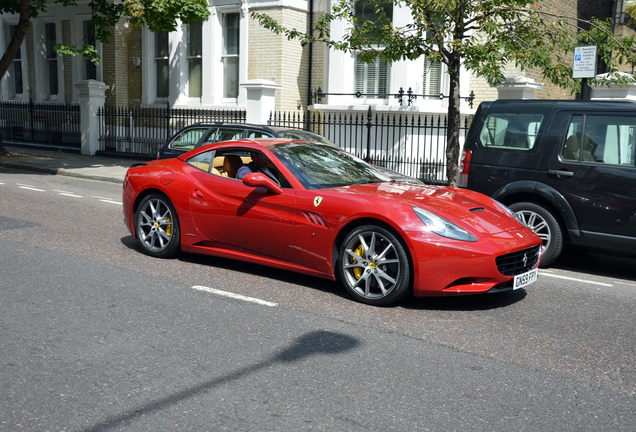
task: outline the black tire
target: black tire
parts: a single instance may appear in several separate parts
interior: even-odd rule
[[[397,302],[406,296],[411,290],[411,270],[407,253],[401,241],[393,234],[387,230],[375,225],[365,225],[357,228],[347,235],[340,248],[338,264],[340,278],[345,288],[355,300],[372,305],[386,305]]]
[[[561,226],[552,212],[538,204],[530,202],[520,202],[509,205],[509,208],[517,214],[524,224],[539,236],[543,241],[544,250],[541,260],[540,267],[544,267],[548,266],[556,260],[560,255],[563,249],[563,232]]]
[[[138,240],[144,252],[154,257],[165,258],[172,257],[178,254],[180,250],[180,228],[176,211],[172,203],[164,194],[158,193],[154,193],[145,197],[141,202],[135,215],[135,227]]]

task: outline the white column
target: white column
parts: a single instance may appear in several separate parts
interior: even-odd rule
[[[535,90],[543,88],[543,84],[535,82],[534,79],[528,78],[522,75],[512,75],[507,77],[504,82],[496,85],[498,92],[498,99],[533,99]]]
[[[248,123],[263,124],[267,124],[270,114],[275,108],[275,91],[281,89],[281,85],[276,84],[272,81],[258,79],[241,83],[239,87],[246,89],[246,120]]]
[[[81,153],[85,155],[94,155],[98,148],[99,131],[97,113],[99,109],[104,107],[105,101],[105,91],[111,87],[99,81],[91,80],[82,81],[75,85],[79,95],[81,130]]]
[[[604,81],[612,78],[607,74],[602,74],[595,77],[600,81],[600,85],[590,85],[590,88],[593,90],[591,100],[627,100],[636,101],[636,84],[632,83],[632,84],[621,85],[609,82],[604,84]],[[633,78],[633,76],[627,73],[618,72],[617,75],[629,78]]]

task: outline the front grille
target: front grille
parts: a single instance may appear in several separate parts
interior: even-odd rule
[[[499,272],[505,276],[515,276],[527,272],[535,267],[539,259],[541,246],[537,246],[497,257],[496,262]]]

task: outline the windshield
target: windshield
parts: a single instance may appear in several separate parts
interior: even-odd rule
[[[286,138],[303,140],[325,144],[335,146],[335,144],[327,139],[319,135],[304,131],[298,130],[300,131],[286,131],[279,134],[281,138]]]
[[[391,179],[367,163],[337,147],[312,143],[286,143],[268,147],[307,189],[315,189],[383,182],[390,182]]]

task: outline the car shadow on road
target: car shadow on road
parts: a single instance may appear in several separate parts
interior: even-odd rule
[[[282,282],[301,286],[332,294],[339,297],[347,299],[351,299],[339,283],[329,280],[294,272],[228,258],[181,252],[175,259],[185,263],[189,263],[204,266],[210,266],[219,268],[225,270],[234,271],[260,277],[264,277]],[[121,238],[121,243],[128,248],[144,254],[143,250],[136,239],[132,235]]]
[[[479,311],[496,309],[510,306],[521,301],[527,296],[527,292],[523,288],[515,291],[492,294],[485,294],[454,296],[436,297],[412,297],[402,302],[401,306],[406,309],[421,310],[450,311]]]
[[[188,253],[181,253],[175,258],[181,262],[205,266],[210,266],[222,269],[270,279],[316,290],[353,302],[355,301],[338,282],[294,272],[227,258]],[[400,302],[379,308],[402,308],[412,310],[467,311],[496,309],[509,306],[524,299],[527,294],[525,290],[521,289],[516,291],[504,293],[461,296],[427,297],[416,297],[410,296]],[[128,236],[121,239],[123,245],[140,253],[144,253],[136,239],[132,236]]]
[[[600,252],[587,252],[580,250],[566,250],[557,261],[556,261],[547,269],[557,269],[580,273],[583,275],[592,275],[627,280],[636,282],[636,256],[632,256]]]

